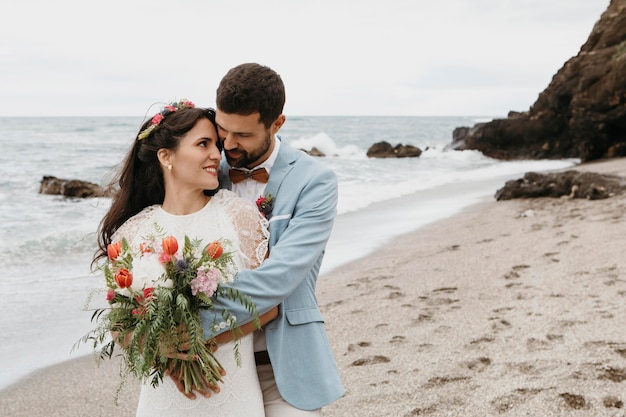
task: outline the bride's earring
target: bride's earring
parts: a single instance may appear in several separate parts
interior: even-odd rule
[[[167,166],[167,169],[170,173],[172,170],[172,165],[171,164]]]

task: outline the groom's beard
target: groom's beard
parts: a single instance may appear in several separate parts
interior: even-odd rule
[[[229,157],[228,151],[225,151],[225,155],[228,162],[231,167],[238,168],[242,168],[247,167],[251,168],[259,164],[256,162],[262,157],[266,155],[269,150],[271,146],[271,136],[269,130],[266,131],[266,136],[260,147],[249,152],[241,149],[232,149],[241,153],[240,157],[235,158]]]

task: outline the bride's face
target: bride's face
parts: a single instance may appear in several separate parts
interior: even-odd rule
[[[219,186],[218,171],[221,158],[221,153],[218,147],[218,139],[215,127],[208,119],[203,118],[199,120],[193,128],[183,136],[176,150],[171,153],[170,162],[172,169],[165,173],[167,182],[168,178],[173,188],[182,191],[186,190],[193,191],[213,190]]]

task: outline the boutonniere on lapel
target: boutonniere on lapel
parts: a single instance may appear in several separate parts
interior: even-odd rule
[[[274,198],[272,194],[269,194],[265,196],[260,196],[256,201],[257,207],[263,216],[267,219],[271,218],[273,208]]]

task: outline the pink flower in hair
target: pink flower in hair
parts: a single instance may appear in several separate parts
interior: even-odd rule
[[[159,125],[161,121],[165,118],[162,114],[158,113],[152,119],[151,123],[154,125]]]

